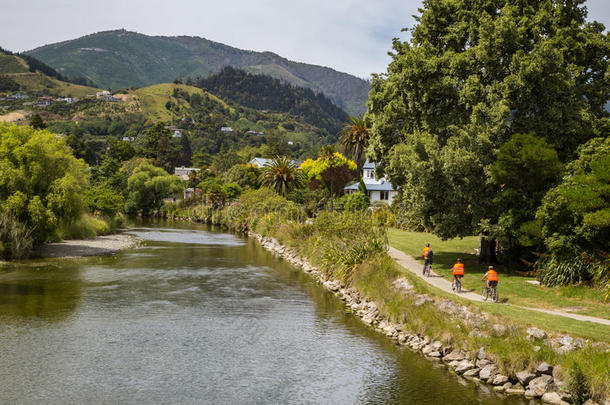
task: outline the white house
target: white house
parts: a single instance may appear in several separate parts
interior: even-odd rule
[[[233,132],[233,129],[230,127],[221,127],[221,132],[229,133]]]
[[[257,168],[261,168],[270,164],[274,160],[272,159],[258,157],[254,157],[249,163],[250,164],[257,167]],[[290,160],[291,163],[297,168],[299,168],[303,162],[301,161]]]
[[[377,201],[383,201],[391,204],[398,191],[393,187],[391,183],[384,178],[376,179],[375,176],[375,164],[370,162],[366,162],[363,167],[363,172],[362,177],[370,199],[371,204]],[[358,192],[359,182],[351,184],[344,188],[345,193],[348,194]]]
[[[174,138],[181,138],[182,136],[182,131],[181,129],[177,129],[175,130],[174,131],[174,132],[172,136]]]
[[[195,172],[195,173],[200,171],[200,169],[196,168],[189,168],[182,166],[184,167],[176,167],[175,170],[174,174],[179,177],[186,181],[190,179],[189,178],[190,173]]]

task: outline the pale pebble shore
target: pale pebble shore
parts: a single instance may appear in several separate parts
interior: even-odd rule
[[[36,247],[32,253],[32,258],[71,258],[112,255],[122,250],[134,247],[138,245],[139,239],[135,236],[123,233],[100,236],[91,239],[75,240],[68,240],[60,242],[46,244]]]

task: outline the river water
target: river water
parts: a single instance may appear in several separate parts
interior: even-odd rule
[[[438,368],[411,351],[399,348],[363,325],[355,316],[346,313],[341,301],[321,288],[309,277],[266,252],[254,241],[196,226],[165,227],[134,227],[130,232],[144,239],[143,246],[113,256],[72,260],[40,260],[0,267],[0,403],[20,404],[37,403],[102,403],[319,404],[390,403],[419,404],[522,404],[522,399],[501,397]]]

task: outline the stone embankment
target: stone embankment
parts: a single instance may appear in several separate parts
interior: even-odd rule
[[[476,354],[469,353],[465,347],[453,347],[423,335],[409,332],[406,325],[390,322],[382,316],[376,303],[368,300],[355,289],[347,287],[339,281],[330,279],[323,272],[293,250],[281,244],[274,239],[250,232],[249,236],[259,241],[263,247],[314,277],[327,289],[336,294],[361,320],[400,345],[405,346],[422,354],[431,361],[442,362],[458,374],[468,379],[492,386],[494,391],[509,395],[522,395],[528,398],[540,398],[544,403],[555,404],[568,404],[570,399],[566,386],[553,366],[545,363],[540,364],[531,372],[527,370],[518,373],[512,378],[502,374],[499,367],[487,356],[485,348],[481,347]],[[487,333],[478,328],[489,320],[487,313],[476,313],[447,299],[434,298],[425,294],[417,294],[407,279],[401,278],[393,281],[393,286],[405,294],[411,295],[415,306],[421,306],[428,303],[449,316],[464,320],[472,329],[469,336],[485,336]],[[574,339],[568,335],[552,341],[558,352],[564,352],[576,349],[585,343],[579,339]],[[496,336],[503,336],[514,332],[511,328],[501,324],[494,324],[490,331]],[[527,329],[528,339],[540,341],[547,338],[546,332],[536,328]],[[589,400],[586,405],[596,404]]]

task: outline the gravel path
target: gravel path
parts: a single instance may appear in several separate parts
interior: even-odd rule
[[[397,249],[390,247],[389,254],[395,261],[407,270],[424,280],[429,284],[449,293],[453,293],[452,288],[452,282],[443,278],[432,270],[429,277],[422,277],[422,269],[423,265],[411,256]],[[516,306],[514,307],[555,315],[561,316],[581,321],[586,321],[606,325],[610,325],[610,320],[555,310],[549,310],[540,308]],[[481,295],[463,288],[459,296],[469,300],[483,302]],[[501,299],[501,288],[499,294]],[[504,304],[508,306],[513,304]]]
[[[131,235],[119,233],[119,234],[100,236],[92,239],[78,240],[70,240],[54,243],[50,243],[37,247],[33,253],[33,257],[46,258],[70,258],[92,256],[100,256],[113,254],[121,250],[135,246],[139,242],[137,238]]]

